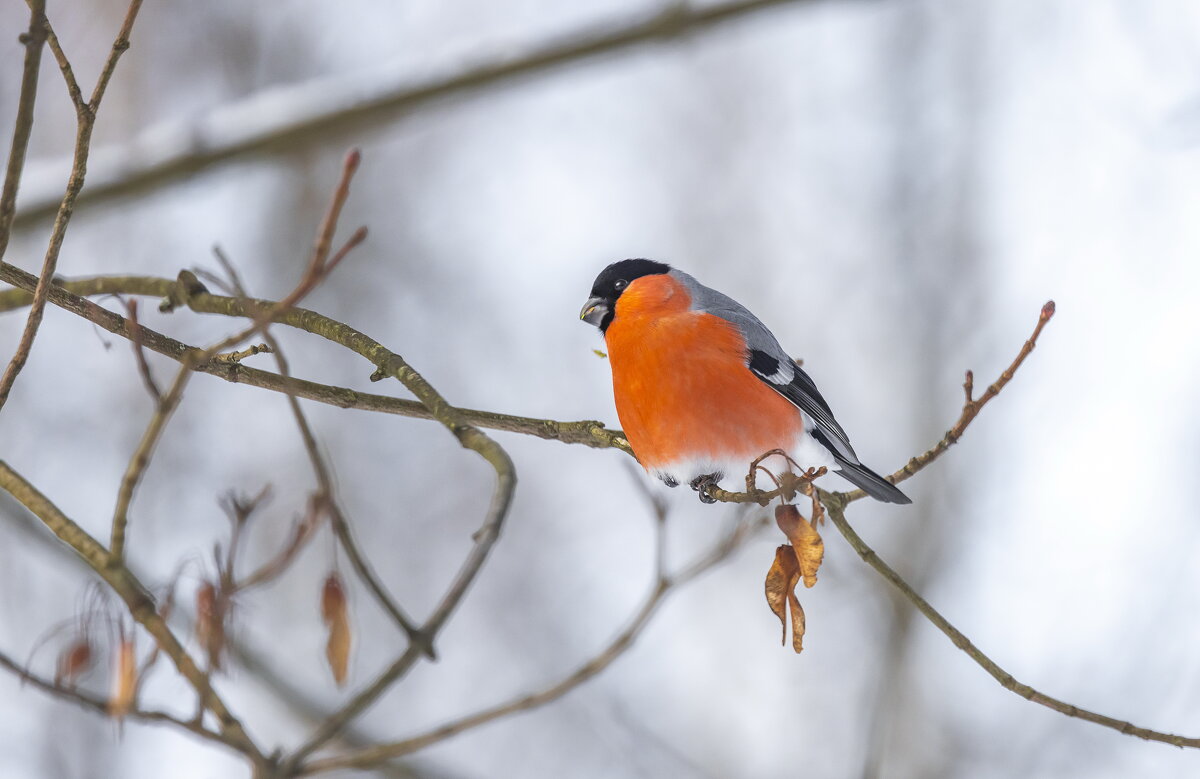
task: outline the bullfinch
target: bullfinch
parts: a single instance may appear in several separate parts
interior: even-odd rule
[[[710,503],[706,490],[726,476],[744,477],[752,461],[774,448],[784,451],[802,468],[826,466],[879,501],[902,504],[912,502],[895,486],[860,462],[845,432],[810,377],[787,354],[770,331],[749,310],[727,296],[703,285],[690,275],[659,261],[629,259],[611,264],[597,276],[580,318],[599,328],[605,338],[612,375],[616,409],[629,444],[643,467],[671,487],[686,482]]]

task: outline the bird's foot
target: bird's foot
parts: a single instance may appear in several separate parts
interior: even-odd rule
[[[719,481],[723,478],[723,474],[719,472],[705,474],[697,477],[690,482],[691,488],[696,491],[701,502],[708,504],[716,503],[716,499],[710,495],[709,490],[716,487]]]

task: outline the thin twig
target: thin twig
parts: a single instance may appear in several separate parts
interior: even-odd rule
[[[256,764],[264,763],[266,758],[245,732],[240,722],[228,709],[205,675],[156,610],[153,598],[142,583],[122,564],[114,559],[103,546],[64,514],[58,507],[6,463],[0,459],[0,486],[37,517],[61,540],[72,548],[112,589],[124,602],[134,620],[150,634],[197,693],[203,707],[211,711],[217,718],[222,736]]]
[[[682,586],[729,558],[753,532],[767,526],[764,521],[748,522],[738,520],[730,531],[705,552],[675,573],[669,575],[659,570],[657,561],[663,558],[666,536],[656,531],[655,573],[649,591],[623,629],[600,651],[569,674],[539,690],[459,718],[422,734],[403,740],[350,752],[344,755],[313,761],[301,767],[299,775],[310,775],[333,770],[354,769],[367,769],[385,760],[410,754],[464,732],[518,712],[531,710],[557,700],[608,668],[632,646],[663,602]],[[666,523],[660,516],[658,504],[652,504],[656,522],[661,527]]]
[[[193,369],[232,382],[245,384],[336,406],[431,420],[435,417],[422,403],[294,378],[287,380],[271,372],[259,370],[215,358],[206,362],[193,365]],[[80,296],[122,294],[168,298],[182,287],[178,280],[133,276],[104,276],[65,282],[52,286],[49,297],[52,303],[79,316],[116,335],[128,337],[128,320]],[[453,406],[452,412],[471,425],[597,448],[614,448],[631,455],[631,450],[621,431],[608,428],[598,420],[562,421],[524,417]],[[296,308],[278,318],[279,323],[321,333],[334,342],[344,345],[343,340],[353,338],[371,339],[342,323],[314,312]],[[0,264],[0,279],[14,285],[17,289],[0,291],[0,313],[29,305],[37,278],[11,265]],[[181,362],[190,354],[199,350],[143,325],[140,330],[146,348]],[[247,308],[239,299],[204,293],[196,302],[200,312],[248,317]],[[172,305],[187,305],[181,299]]]
[[[66,190],[59,205],[39,278],[25,326],[16,351],[0,380],[0,409],[2,409],[18,376],[26,364],[43,317],[48,293],[56,268],[68,225],[74,210],[75,202],[84,183],[96,115],[103,92],[102,86],[110,76],[121,51],[128,47],[128,35],[143,0],[132,0],[124,22],[98,84],[94,102],[80,109],[77,104],[77,125],[73,164]],[[76,99],[78,86],[64,56],[59,60],[69,87],[73,86],[72,99]],[[61,52],[55,38],[51,45],[57,57]],[[47,36],[51,35],[48,21],[43,18]],[[123,41],[124,45],[118,51],[117,44]],[[37,15],[37,5],[31,5]]]
[[[131,0],[121,27],[102,68],[87,106],[93,114],[98,108],[113,74],[117,63],[123,53],[129,48],[132,29],[143,0]]]
[[[17,675],[22,681],[64,700],[71,702],[104,716],[109,716],[107,701],[74,688],[65,687],[31,672],[5,653],[0,652],[0,665]],[[192,733],[206,740],[217,743],[241,752],[240,746],[227,738],[206,728],[199,722],[182,719],[166,712],[151,710],[134,709],[123,715],[126,719],[154,724],[170,724]]]
[[[125,306],[128,318],[128,336],[132,343],[136,364],[143,383],[151,397],[157,405],[162,403],[162,394],[154,378],[146,357],[142,342],[141,327],[138,321],[138,306],[136,300],[131,300],[126,302]]]
[[[853,529],[844,516],[845,501],[836,498],[825,504],[832,522],[864,561],[892,585],[961,650],[979,665],[1003,687],[1030,701],[1040,704],[1067,716],[1078,718],[1116,730],[1124,734],[1181,747],[1200,748],[1200,737],[1185,737],[1136,726],[1128,722],[1092,712],[1049,696],[1017,680],[987,656],[903,580]]]
[[[431,659],[435,659],[435,653],[413,621],[386,588],[355,540],[345,514],[336,498],[335,486],[329,469],[321,453],[315,436],[294,392],[285,393],[295,422],[299,431],[319,488],[316,500],[329,514],[334,531],[354,569],[379,603],[412,642],[420,644]],[[326,264],[333,229],[336,225],[336,208],[339,212],[348,187],[349,180],[346,176],[335,197],[334,203],[318,234],[309,275],[317,275],[339,262],[346,252],[341,252]],[[280,376],[287,380],[291,379],[289,364],[279,345],[270,332],[269,327],[264,326],[261,333],[275,357]],[[228,274],[235,293],[242,298],[248,297],[234,266],[218,247],[214,253]],[[351,163],[356,167],[359,159],[355,153]]]
[[[231,352],[217,354],[212,357],[212,361],[233,364],[240,364],[242,360],[255,355],[265,353],[271,353],[272,349],[269,345],[265,344],[253,344],[245,349]]]
[[[181,365],[166,395],[161,397],[149,422],[135,450],[128,463],[120,484],[111,522],[110,541],[110,553],[113,559],[119,562],[124,558],[129,509],[135,492],[149,465],[154,450],[182,397],[183,392],[193,372],[186,363]]]
[[[411,668],[421,654],[433,647],[437,635],[461,602],[466,593],[478,576],[496,543],[511,504],[517,481],[515,466],[506,451],[487,435],[461,418],[438,392],[398,354],[389,351],[365,337],[349,339],[350,347],[371,361],[381,372],[398,380],[426,406],[432,415],[452,433],[463,447],[474,451],[492,466],[497,476],[490,505],[482,525],[472,536],[474,543],[456,576],[430,616],[419,629],[425,641],[412,643],[383,674],[335,713],[283,762],[283,771],[294,771],[313,752],[339,733],[347,724],[370,706]]]
[[[46,39],[45,0],[31,0],[29,30],[23,37],[25,52],[23,69],[12,141],[7,163],[3,187],[0,191],[0,258],[4,257],[9,241],[15,213],[16,199],[20,183],[33,124],[41,57]]]
[[[973,383],[973,372],[967,371],[964,383],[965,402],[959,419],[937,444],[927,451],[913,458],[901,468],[886,479],[894,484],[906,480],[934,461],[959,440],[969,425],[988,402],[999,394],[1012,379],[1027,357],[1033,350],[1043,329],[1055,314],[1055,303],[1051,300],[1044,304],[1032,334],[1024,343],[1012,362],[978,399],[972,399]],[[867,496],[863,490],[855,490],[844,494],[846,502],[852,502]]]
[[[284,704],[289,713],[301,720],[314,725],[325,719],[329,712],[328,708],[299,687],[294,679],[282,673],[275,660],[242,643],[234,635],[227,638],[227,650],[257,684],[262,686]],[[42,524],[34,515],[23,512],[8,512],[9,523],[29,542],[37,545],[67,565],[78,565],[91,572],[89,564],[68,546],[45,533]],[[337,739],[344,747],[363,748],[373,743],[363,732],[348,727]],[[394,763],[382,768],[392,775],[416,779],[422,774],[410,765]],[[189,613],[186,606],[177,604],[167,619],[177,618],[190,625],[195,625],[195,614]],[[13,660],[9,666],[14,673],[23,675],[24,670]],[[244,578],[239,584],[239,588],[250,586]],[[185,726],[195,725],[190,721],[184,721]],[[107,716],[107,710],[98,712]]]
[[[71,65],[51,24],[47,18],[44,23],[48,44],[58,64],[61,73],[65,81],[69,96],[78,116],[86,111],[87,104],[83,97],[81,89]]]
[[[261,332],[265,335],[268,324],[278,311],[288,310],[327,277],[326,260],[339,215],[349,193],[350,180],[358,166],[360,155],[355,149],[347,155],[343,170],[320,228],[315,249],[306,270],[295,288],[280,302],[259,310],[250,327],[198,352],[191,352],[183,359],[171,388],[158,405],[127,467],[120,486],[112,520],[110,549],[114,559],[119,561],[123,558],[129,508],[135,491],[149,464],[154,448],[181,399],[194,365],[208,362],[215,355]]]

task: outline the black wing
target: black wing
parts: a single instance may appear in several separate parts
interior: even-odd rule
[[[750,350],[749,367],[753,373],[799,408],[813,423],[816,428],[810,432],[833,453],[852,463],[857,463],[858,459],[844,430],[834,418],[832,411],[810,377],[798,366],[792,363],[789,381],[785,365],[782,370],[778,360],[765,352],[758,350]]]

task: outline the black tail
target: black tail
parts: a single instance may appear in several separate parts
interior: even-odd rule
[[[884,502],[899,504],[911,504],[911,500],[895,486],[876,473],[860,463],[852,463],[833,453],[841,469],[835,472],[861,489],[874,499]]]

